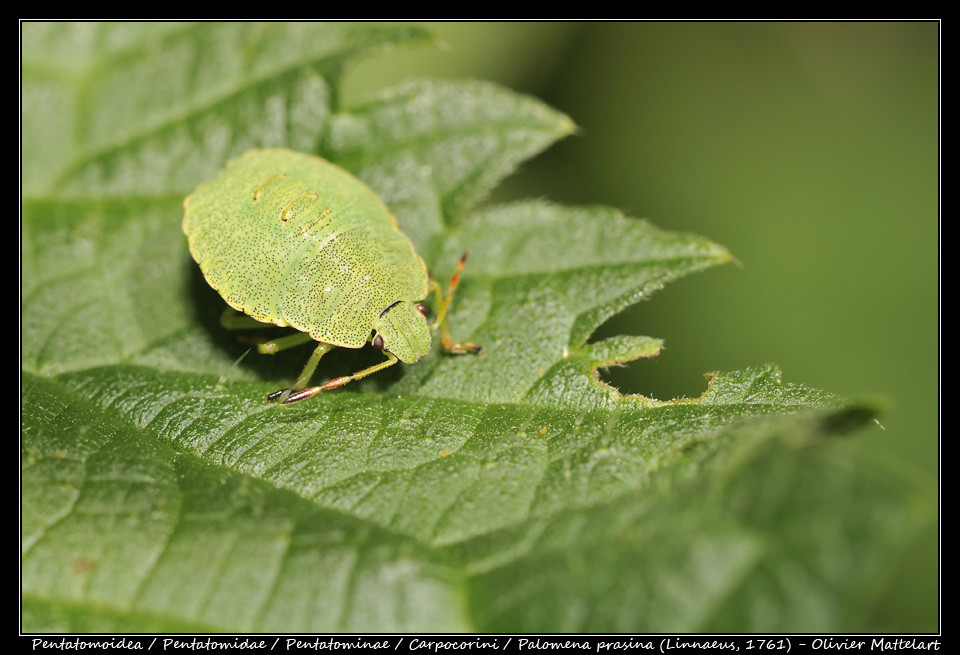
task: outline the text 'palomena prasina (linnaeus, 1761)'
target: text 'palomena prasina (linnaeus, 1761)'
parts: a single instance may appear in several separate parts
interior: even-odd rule
[[[223,316],[223,326],[234,329],[290,325],[301,332],[258,345],[261,353],[271,353],[312,340],[319,342],[294,385],[267,395],[267,401],[294,402],[364,377],[399,362],[415,363],[430,351],[432,331],[440,329],[443,348],[452,353],[477,353],[481,346],[470,342],[455,343],[445,316],[467,255],[462,256],[444,297],[439,283],[429,278],[425,264],[378,195],[350,173],[319,157],[283,149],[252,150],[233,160],[211,180],[201,185],[185,200],[183,226],[191,252],[209,284],[218,291],[230,307]],[[335,347],[360,348],[367,342],[384,353],[387,360],[348,376],[333,379],[320,386],[308,386],[321,357]],[[436,321],[428,324],[426,307],[419,303],[432,291],[439,305]]]

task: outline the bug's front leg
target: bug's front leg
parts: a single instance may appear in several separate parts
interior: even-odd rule
[[[362,370],[355,374],[334,379],[329,381],[323,385],[305,389],[291,393],[286,397],[282,396],[283,391],[268,395],[268,401],[279,398],[282,403],[287,404],[309,398],[323,391],[334,389],[382,370],[397,363],[399,359],[391,353],[384,351],[388,360]]]
[[[286,404],[315,395],[316,391],[307,395],[303,395],[312,390],[307,387],[322,357],[337,346],[331,344],[320,342],[306,363],[301,373],[291,387],[273,392],[267,396],[266,402],[278,402]]]

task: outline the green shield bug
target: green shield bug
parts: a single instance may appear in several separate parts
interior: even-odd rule
[[[320,157],[281,149],[260,149],[242,154],[184,200],[183,228],[193,257],[210,285],[219,292],[229,306],[247,316],[227,310],[222,321],[227,328],[290,326],[301,332],[259,345],[260,352],[271,353],[312,340],[319,342],[294,385],[268,395],[266,401],[295,402],[377,372],[398,362],[415,363],[431,350],[431,332],[440,329],[443,349],[456,354],[480,352],[480,346],[471,342],[455,343],[445,316],[467,255],[463,254],[444,298],[439,284],[429,278],[425,264],[380,198],[353,175]],[[309,382],[322,356],[335,347],[360,348],[368,341],[387,356],[384,362],[311,388]],[[436,321],[430,326],[422,300],[432,291],[439,303]]]

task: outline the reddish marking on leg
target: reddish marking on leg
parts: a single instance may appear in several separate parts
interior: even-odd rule
[[[456,269],[451,279],[449,287],[449,294],[453,292],[459,284],[460,274],[465,266],[467,258],[467,252],[464,252],[461,257],[459,261]]]
[[[352,376],[345,376],[329,381],[322,386],[322,390],[328,390],[337,388],[347,383],[353,379]]]
[[[288,404],[312,397],[324,389],[321,387],[313,387],[292,394],[283,401],[283,404]]]

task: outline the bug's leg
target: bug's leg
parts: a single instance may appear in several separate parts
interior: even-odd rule
[[[260,354],[273,354],[289,348],[294,347],[313,341],[308,333],[300,332],[292,334],[272,340],[257,344],[257,349]]]
[[[295,397],[302,393],[309,383],[316,369],[321,358],[328,352],[337,346],[331,344],[320,342],[306,363],[302,371],[292,386],[288,388],[279,390],[268,395],[265,402],[271,402],[278,401],[282,403],[288,403],[302,398]],[[291,335],[291,337],[296,337],[300,335]]]
[[[441,285],[431,278],[430,284],[439,307],[436,320],[431,327],[432,331],[440,330],[441,336],[441,344],[445,351],[455,354],[480,353],[482,346],[472,342],[455,342],[447,317],[447,311],[452,301],[453,295],[459,283],[461,273],[465,265],[468,253],[464,252],[451,279],[446,297],[442,297]]]
[[[384,351],[387,360],[351,375],[338,378],[329,381],[323,385],[318,386],[291,393],[288,397],[281,399],[281,402],[287,404],[309,398],[323,391],[337,388],[346,384],[352,381],[360,379],[396,364],[400,360],[390,352]]]
[[[264,342],[260,342],[244,339],[238,339],[251,345],[256,344],[259,354],[274,354],[283,350],[313,341],[308,333],[299,332]],[[275,328],[274,324],[262,322],[228,307],[221,316],[220,323],[226,330],[237,330]]]
[[[236,330],[257,329],[277,327],[270,323],[266,323],[259,321],[228,306],[221,315],[220,322],[222,327],[229,330]]]

